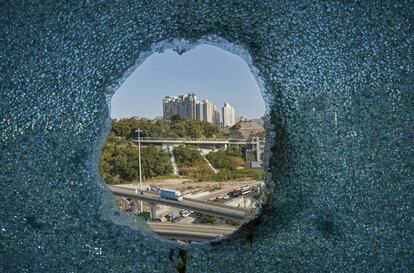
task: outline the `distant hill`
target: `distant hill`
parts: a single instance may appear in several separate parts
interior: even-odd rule
[[[229,129],[226,133],[230,138],[240,138],[261,137],[265,137],[265,131],[264,124],[262,120],[263,119],[256,119],[254,120],[249,120],[244,122],[240,122],[235,125]],[[260,122],[259,122],[255,120],[260,120]]]

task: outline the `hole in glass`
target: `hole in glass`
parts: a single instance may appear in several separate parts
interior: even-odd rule
[[[247,216],[259,207],[264,184],[262,157],[265,144],[265,130],[262,117],[265,107],[258,85],[244,60],[232,53],[212,45],[201,45],[180,55],[171,50],[151,55],[133,72],[117,91],[111,101],[111,119],[112,129],[101,153],[100,170],[103,179],[115,196],[118,207],[136,217],[141,217],[161,237],[186,243],[204,241],[232,234]]]

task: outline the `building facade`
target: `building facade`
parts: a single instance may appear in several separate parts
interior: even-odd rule
[[[221,125],[221,117],[219,108],[218,108],[215,106],[214,105],[213,111],[214,115],[213,113],[213,122],[216,126],[220,127]]]
[[[163,118],[170,118],[175,115],[178,115],[183,118],[190,119],[196,119],[196,106],[198,102],[196,93],[190,93],[186,95],[172,96],[165,96],[162,101],[163,107]]]
[[[202,101],[203,115],[203,120],[209,122],[209,123],[213,123],[214,117],[214,107],[213,103],[205,99],[205,100]]]
[[[162,104],[163,102],[163,117],[166,118],[170,118],[175,114],[177,113],[177,101],[176,101],[178,98],[174,96],[165,96],[163,99]]]
[[[202,118],[204,117],[203,112],[203,106],[202,102],[198,102],[196,105],[196,120],[201,121],[205,120]]]
[[[190,93],[184,96],[183,97],[183,110],[182,117],[186,119],[189,119],[196,120],[196,106],[198,102],[196,93]]]
[[[163,118],[170,118],[175,115],[178,115],[183,118],[201,121],[206,121],[214,124],[218,126],[228,127],[235,125],[235,112],[234,108],[229,103],[225,103],[221,110],[217,107],[210,101],[206,99],[199,101],[196,93],[188,93],[187,95],[171,96],[165,96],[162,101],[163,107]]]
[[[222,126],[225,127],[229,127],[233,126],[236,122],[235,109],[228,103],[224,103],[224,105],[222,108]]]

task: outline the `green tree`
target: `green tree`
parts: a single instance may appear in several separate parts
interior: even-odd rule
[[[148,221],[150,218],[150,212],[144,211],[139,213],[135,215],[138,217],[140,217],[144,219],[144,221]]]
[[[222,150],[217,150],[219,151],[211,152],[205,156],[209,161],[214,167],[214,168],[223,170],[234,170],[237,168],[237,164],[234,159],[230,156],[224,151]]]
[[[183,120],[181,116],[177,114],[176,114],[172,116],[171,119],[172,122],[175,123],[179,122]]]
[[[217,221],[217,217],[215,216],[206,215],[202,215],[202,219],[201,217],[202,223],[209,224],[214,224],[212,225],[216,224]]]
[[[203,160],[202,156],[199,151],[193,148],[187,147],[183,145],[180,146],[175,148],[174,151],[175,158],[178,163],[182,165],[188,166],[192,166],[197,164],[203,162]]]
[[[148,178],[151,178],[159,176],[166,176],[171,174],[173,170],[172,165],[170,161],[170,157],[168,153],[160,148],[152,146],[141,149],[142,165],[143,174]]]
[[[124,139],[109,138],[101,154],[100,166],[100,170],[102,177],[106,183],[130,183],[138,179],[139,174],[138,157],[138,149],[136,145]],[[172,174],[172,165],[168,153],[160,148],[154,147],[143,147],[141,150],[141,155],[142,171],[144,176],[148,178],[159,176],[166,176]]]
[[[181,145],[181,146],[174,148],[174,155],[181,175],[184,175],[191,178],[202,179],[203,177],[211,175],[212,171],[208,165],[206,161],[198,150],[193,148]]]
[[[238,145],[230,145],[226,151],[226,154],[230,156],[233,156],[242,157],[242,150],[240,146]]]

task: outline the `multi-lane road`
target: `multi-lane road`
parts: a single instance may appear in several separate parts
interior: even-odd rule
[[[236,221],[241,221],[246,215],[249,211],[248,209],[233,207],[221,204],[210,202],[187,198],[185,198],[181,201],[172,200],[160,198],[158,194],[153,192],[147,191],[139,191],[137,195],[136,190],[119,186],[108,186],[109,189],[116,195],[134,199],[146,201],[152,203],[165,205],[173,207],[195,211],[201,213],[215,216],[226,219],[230,219]]]
[[[190,210],[204,214],[213,215],[222,218],[238,221],[242,220],[250,211],[249,209],[231,206],[214,202],[205,201],[213,199],[219,195],[230,192],[238,187],[231,187],[214,191],[209,193],[195,194],[189,198],[184,197],[182,201],[164,199],[160,198],[158,193],[150,191],[138,191],[138,195],[135,187],[122,185],[107,187],[116,195],[137,200],[141,200],[153,203],[181,209],[185,209]],[[148,224],[158,235],[167,239],[186,241],[203,241],[213,239],[219,236],[224,236],[229,235],[235,231],[237,227],[218,225],[194,224],[155,222],[148,222]],[[250,182],[251,185],[257,184],[261,182],[253,183]]]

